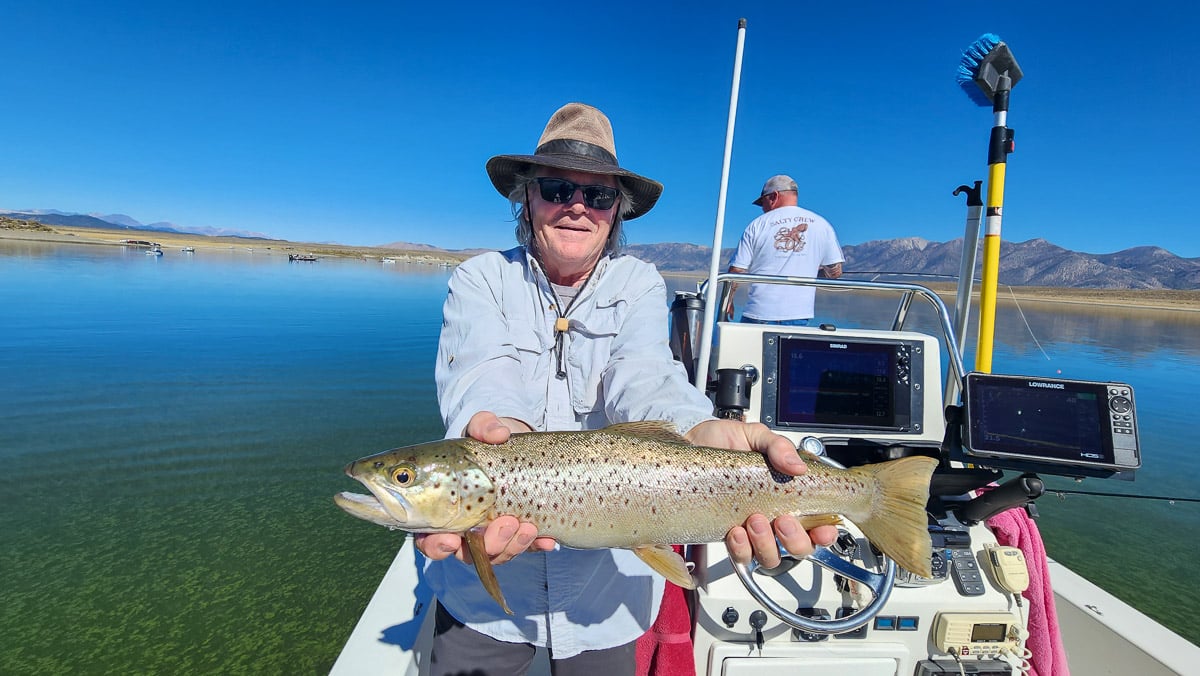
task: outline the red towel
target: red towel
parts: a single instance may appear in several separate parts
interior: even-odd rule
[[[1067,656],[1062,643],[1043,541],[1036,524],[1021,506],[1007,510],[987,519],[986,525],[993,530],[999,544],[1018,548],[1023,552],[1031,582],[1022,595],[1029,603],[1029,635],[1025,647],[1031,652],[1029,676],[1069,676]]]
[[[650,629],[636,643],[637,676],[692,676],[696,674],[691,633],[692,623],[686,593],[682,588],[668,581],[659,613]],[[682,555],[683,547],[676,544],[675,551]]]

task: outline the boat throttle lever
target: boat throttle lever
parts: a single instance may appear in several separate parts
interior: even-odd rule
[[[960,521],[965,525],[972,525],[1016,506],[1025,506],[1032,518],[1037,516],[1033,502],[1045,492],[1044,482],[1035,474],[1025,473],[964,503],[955,510]]]

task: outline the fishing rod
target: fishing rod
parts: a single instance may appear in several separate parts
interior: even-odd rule
[[[1200,498],[1175,497],[1167,496],[1158,496],[1138,494],[1130,494],[1106,492],[1101,492],[1081,491],[1061,489],[1051,489],[1047,488],[1046,493],[1054,493],[1061,499],[1065,499],[1065,495],[1080,495],[1106,497],[1114,497],[1161,501],[1165,501],[1173,504],[1177,502],[1196,503],[1200,503]]]

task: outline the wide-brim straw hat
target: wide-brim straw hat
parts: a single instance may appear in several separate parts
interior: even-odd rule
[[[508,198],[516,185],[515,175],[533,165],[605,175],[617,176],[623,187],[632,195],[632,206],[623,217],[628,220],[645,214],[655,205],[663,190],[663,184],[620,167],[616,155],[614,137],[609,119],[599,109],[580,103],[569,103],[557,110],[550,118],[533,155],[499,155],[487,160],[486,169],[493,184],[501,195]]]

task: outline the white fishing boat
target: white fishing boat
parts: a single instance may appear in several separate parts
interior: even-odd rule
[[[1034,445],[990,459],[972,455],[960,442],[967,436],[993,434],[975,417],[946,424],[942,406],[962,404],[961,399],[944,400],[942,355],[950,355],[949,373],[960,383],[965,376],[947,310],[935,293],[917,284],[723,275],[721,281],[803,284],[874,293],[889,290],[899,295],[893,328],[784,327],[719,322],[710,372],[717,375],[717,392],[737,393],[733,400],[715,402],[717,413],[765,423],[800,446],[824,450],[829,461],[849,466],[918,454],[944,459],[931,486],[930,532],[935,544],[932,578],[919,578],[884,561],[851,523],[837,545],[811,556],[816,565],[788,561],[788,571],[750,571],[731,565],[722,543],[689,547],[698,586],[691,630],[698,674],[910,675],[1028,673],[1027,638],[1043,627],[1031,626],[1030,615],[1048,610],[1020,597],[1024,577],[1040,575],[1050,583],[1060,636],[1073,674],[1188,674],[1200,663],[1199,648],[1053,560],[1009,567],[992,564],[995,557],[1025,558],[999,544],[986,518],[1011,507],[1033,503],[1039,494],[1035,472],[1090,476],[1089,482],[1118,470],[1112,462],[1073,464],[1032,456],[1045,450]],[[421,583],[419,556],[407,545],[401,548],[333,668],[332,674],[420,674],[427,665],[432,630],[429,589]],[[1112,436],[1112,416],[1094,417],[1094,406],[1123,405],[1121,391],[1110,394],[1109,384],[1036,379],[1043,387],[1013,389],[1006,378],[970,374],[976,416],[1011,420],[1012,407],[1035,399],[1062,408],[1096,394],[1079,416],[1100,419],[1096,437]],[[932,303],[943,321],[940,337],[904,330],[905,319],[914,300]],[[828,364],[841,373],[841,386],[820,385],[800,362]],[[885,405],[879,410],[858,409],[855,404],[808,405],[825,396]],[[976,498],[972,490],[994,482],[1001,486]],[[979,408],[1007,400],[1011,406],[980,412]],[[550,673],[543,659],[532,673]],[[955,450],[941,450],[946,440],[960,444]],[[882,375],[867,363],[887,366]],[[874,383],[865,387],[846,387],[846,383]]]
[[[900,676],[1029,674],[1063,673],[1062,659],[1076,675],[1198,673],[1200,648],[1040,552],[1040,539],[1011,540],[1044,488],[1038,474],[1084,478],[1091,483],[1134,474],[1140,465],[1134,393],[1128,384],[996,375],[964,367],[962,346],[970,303],[981,208],[968,218],[958,299],[952,313],[928,287],[911,283],[718,274],[722,219],[718,217],[709,280],[702,293],[679,294],[670,312],[673,352],[713,400],[715,415],[761,422],[829,463],[850,468],[918,454],[938,459],[927,507],[932,548],[932,577],[918,577],[882,557],[852,523],[842,523],[838,542],[803,561],[791,559],[771,571],[731,564],[723,543],[691,545],[687,554],[697,586],[689,627],[696,673],[711,675]],[[427,672],[432,631],[432,596],[421,575],[421,557],[407,544],[400,549],[332,669],[333,674],[421,674]],[[730,282],[804,285],[896,300],[873,327],[847,328],[830,322],[814,328],[718,322],[716,316]],[[1038,407],[1056,412],[1050,424],[1018,431],[1015,416]],[[933,311],[935,330],[918,331],[909,324],[918,307]],[[531,673],[550,673],[542,650]],[[981,334],[977,353],[991,339]]]

